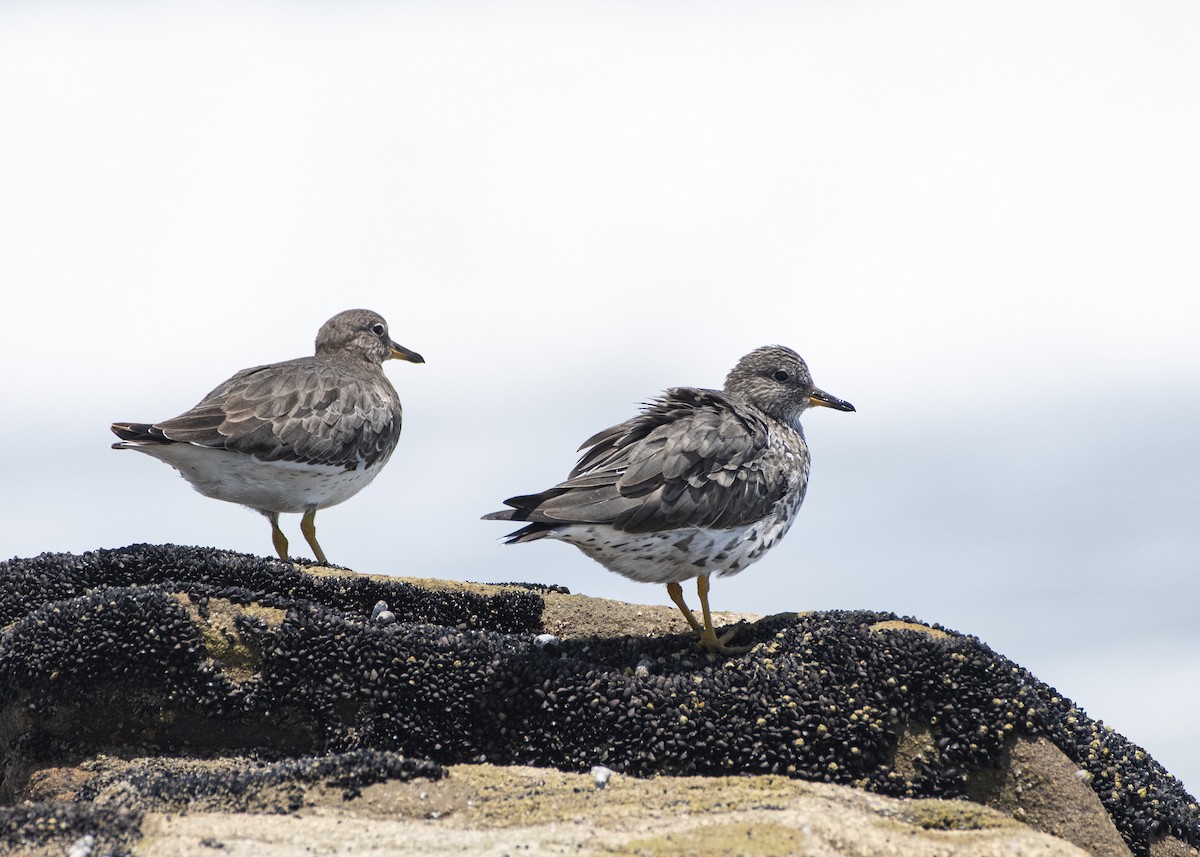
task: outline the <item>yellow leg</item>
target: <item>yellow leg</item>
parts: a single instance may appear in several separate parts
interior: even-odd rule
[[[751,646],[730,646],[726,644],[736,633],[736,627],[719,639],[716,635],[713,627],[708,595],[710,587],[709,575],[703,574],[697,578],[697,591],[701,606],[703,619],[703,628],[696,628],[701,634],[700,644],[706,651],[722,654],[742,654],[750,650]]]
[[[278,513],[265,513],[271,523],[272,531],[272,541],[279,558],[285,561],[289,559],[288,552],[289,547],[287,539],[279,527],[278,521],[279,521]]]
[[[702,627],[686,604],[680,583],[676,581],[672,581],[667,584],[667,589],[670,597],[675,604],[696,633],[702,633]]]
[[[316,538],[315,521],[315,516],[316,510],[313,509],[306,512],[302,517],[300,528],[306,540],[312,549],[318,562],[323,565],[327,565],[328,561]]]

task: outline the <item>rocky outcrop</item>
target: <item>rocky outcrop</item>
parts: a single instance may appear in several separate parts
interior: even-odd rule
[[[999,813],[964,801],[891,799],[850,788],[772,776],[630,778],[615,774],[604,789],[597,789],[593,776],[517,766],[452,765],[438,781],[387,782],[365,787],[357,799],[347,802],[336,789],[317,786],[306,791],[304,811],[269,816],[195,810],[184,813],[147,812],[136,853],[148,857],[213,852],[229,855],[292,855],[316,848],[338,853],[403,853],[426,855],[502,854],[655,855],[774,857],[788,854],[839,857],[848,853],[913,857],[1036,854],[1051,857],[1082,857],[1084,852],[1062,840],[1039,833]]]
[[[332,789],[347,799],[451,773],[448,782],[497,764],[581,772],[599,765],[615,770],[625,790],[698,777],[721,792],[732,775],[808,789],[813,782],[856,787],[855,798],[942,799],[928,818],[961,818],[965,806],[990,818],[1012,818],[1098,854],[1184,853],[1200,844],[1200,809],[1175,779],[1137,747],[974,638],[885,613],[843,612],[780,615],[745,624],[738,641],[756,644],[747,655],[727,659],[700,653],[669,611],[572,596],[551,587],[487,586],[401,581],[199,548],[136,546],[79,555],[48,555],[0,564],[0,804],[0,843],[30,848],[90,836],[118,852],[132,848],[146,830],[146,812],[294,811],[318,791]],[[786,834],[801,817],[776,817]],[[758,818],[745,830],[776,828]]]

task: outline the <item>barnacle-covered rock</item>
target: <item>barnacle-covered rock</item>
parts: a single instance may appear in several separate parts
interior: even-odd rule
[[[1049,748],[1113,824],[1109,845],[1142,856],[1165,838],[1200,847],[1200,810],[1181,784],[1133,744],[973,637],[888,614],[854,611],[778,615],[745,626],[738,639],[756,644],[745,656],[726,658],[701,653],[688,633],[651,636],[622,633],[632,623],[613,615],[608,634],[594,630],[618,605],[525,586],[424,585],[343,571],[299,569],[288,563],[208,549],[145,545],[78,555],[48,555],[0,564],[0,739],[0,803],[29,797],[38,772],[102,755],[204,758],[237,756],[256,761],[184,775],[181,768],[94,772],[72,782],[72,805],[138,810],[156,794],[174,794],[187,804],[284,807],[315,777],[344,776],[349,796],[369,780],[438,775],[442,764],[532,765],[585,773],[598,766],[631,776],[762,774],[849,785],[900,798],[976,797],[1054,833],[1054,822],[1028,793],[1018,807],[1002,783],[1027,743]],[[68,832],[93,834],[103,826],[79,824]],[[272,774],[253,774],[249,765],[274,765]],[[324,763],[344,772],[315,774]],[[580,621],[590,602],[596,616]]]

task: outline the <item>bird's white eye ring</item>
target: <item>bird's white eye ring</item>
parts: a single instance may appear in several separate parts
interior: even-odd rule
[[[382,336],[385,334],[386,330],[385,326],[381,323],[376,323],[371,327],[371,331],[377,336]]]

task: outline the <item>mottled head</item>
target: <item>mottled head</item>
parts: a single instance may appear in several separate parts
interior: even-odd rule
[[[375,312],[363,309],[354,309],[341,312],[323,324],[316,338],[316,354],[321,355],[336,355],[355,358],[379,365],[386,360],[394,358],[416,363],[425,362],[420,354],[405,348],[391,340],[386,321]]]
[[[844,411],[855,411],[852,405],[828,394],[814,386],[807,365],[797,353],[783,346],[764,346],[753,351],[743,357],[728,375],[724,387],[726,393],[743,399],[776,419],[798,428],[801,413],[811,406],[822,406]]]

